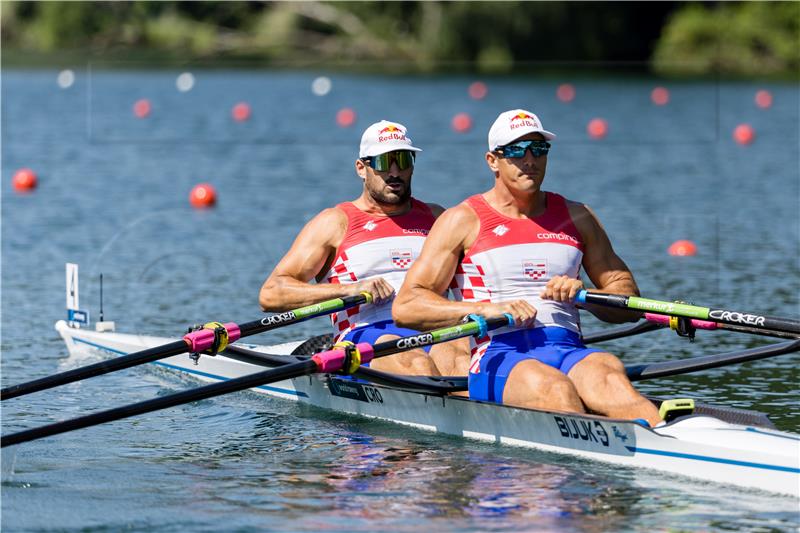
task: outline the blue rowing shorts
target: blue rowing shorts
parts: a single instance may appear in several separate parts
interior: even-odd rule
[[[350,341],[356,344],[362,342],[366,342],[374,345],[381,336],[386,335],[395,335],[399,337],[409,336],[419,334],[419,331],[396,326],[394,322],[390,320],[385,320],[361,326],[357,326],[345,335],[342,340]],[[422,347],[426,353],[429,353],[431,346]]]
[[[604,351],[599,349],[587,348],[581,341],[579,334],[561,327],[542,327],[538,328],[515,330],[507,333],[494,335],[479,364],[479,373],[469,373],[469,394],[471,399],[498,403],[502,403],[504,390],[509,374],[518,362],[534,359],[568,374],[573,367],[591,353]]]

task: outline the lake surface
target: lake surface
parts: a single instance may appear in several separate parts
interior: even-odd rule
[[[352,168],[362,130],[373,121],[388,119],[403,122],[422,152],[417,161],[413,186],[417,197],[449,207],[491,186],[493,179],[483,160],[488,127],[499,112],[520,106],[538,113],[546,128],[558,134],[549,159],[545,188],[592,206],[620,254],[631,267],[645,296],[789,317],[800,316],[800,111],[797,85],[754,83],[668,83],[672,98],[666,107],[650,103],[650,90],[662,82],[638,78],[557,80],[530,78],[486,78],[489,94],[482,101],[468,98],[469,77],[378,77],[330,74],[334,88],[325,96],[315,96],[309,87],[319,72],[195,71],[197,83],[188,94],[175,90],[176,71],[78,71],[74,86],[60,90],[51,71],[2,72],[2,387],[87,363],[70,359],[52,324],[64,316],[64,262],[81,264],[81,307],[99,317],[99,274],[104,275],[104,314],[122,331],[178,337],[191,324],[213,320],[244,322],[258,318],[257,289],[305,222],[323,208],[358,196],[361,185]],[[797,531],[798,501],[548,454],[433,435],[393,425],[323,412],[242,392],[3,450],[2,462],[2,527],[4,531],[191,531],[310,530],[352,531],[685,530]],[[644,392],[766,411],[781,430],[800,432],[799,356],[792,354],[743,365],[639,383]],[[3,434],[181,390],[196,382],[148,368],[135,368],[2,403]],[[765,339],[730,332],[699,332],[695,343],[662,331],[604,344],[631,365],[765,345]],[[268,345],[323,332],[330,322],[319,319],[252,339]],[[214,184],[220,199],[215,209],[197,212],[188,205],[189,190],[200,181]],[[13,192],[10,176],[20,167],[32,167],[39,175],[39,188],[28,196]],[[691,239],[699,246],[696,257],[670,257],[665,250],[676,239]],[[595,116],[607,119],[610,130],[605,140],[589,140],[585,124]],[[750,123],[757,133],[754,144],[740,147],[730,136],[739,123]],[[556,100],[555,90],[563,80],[574,82],[578,97],[569,105]],[[231,121],[230,109],[240,100],[250,103],[254,115],[244,124]],[[138,98],[150,98],[153,109],[147,120],[134,119],[131,109]],[[457,134],[449,124],[462,111],[473,117],[472,130]],[[773,107],[759,110],[752,98],[761,87],[773,92]],[[357,113],[353,127],[338,127],[335,114],[347,106]],[[585,332],[604,327],[586,316]]]

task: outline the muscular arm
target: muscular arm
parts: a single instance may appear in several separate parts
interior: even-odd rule
[[[437,219],[425,241],[421,254],[413,263],[394,302],[392,310],[393,318],[398,325],[420,330],[426,330],[453,325],[466,314],[477,312],[477,304],[473,303],[451,301],[441,295],[447,290],[467,241],[471,233],[476,233],[478,224],[477,218],[473,211],[462,204],[446,211]]]
[[[604,229],[593,211],[586,205],[570,202],[569,209],[574,222],[582,237],[585,244],[582,266],[598,292],[639,296],[639,291],[631,271],[620,257],[616,254]],[[605,321],[618,323],[638,320],[640,314],[627,311],[607,308],[598,306],[586,305],[585,308],[600,319]]]
[[[311,280],[324,274],[323,269],[330,264],[347,227],[347,219],[345,214],[336,208],[330,208],[323,211],[307,223],[295,240],[290,249],[277,265],[262,286],[259,295],[259,303],[264,311],[286,311],[325,300],[358,293],[356,285],[330,284],[310,284]]]

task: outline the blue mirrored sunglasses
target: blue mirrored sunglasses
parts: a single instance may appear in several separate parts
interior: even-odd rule
[[[414,151],[404,150],[398,150],[364,158],[362,160],[375,170],[379,172],[384,172],[390,170],[392,161],[396,162],[399,170],[405,170],[414,166],[415,156]]]
[[[531,140],[527,141],[521,141],[504,146],[498,147],[497,151],[502,153],[503,157],[508,158],[523,158],[527,149],[529,149],[534,157],[540,157],[548,154],[551,146],[550,142],[535,140]]]

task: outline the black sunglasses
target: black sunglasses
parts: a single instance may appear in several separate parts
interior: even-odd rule
[[[396,162],[399,170],[405,170],[414,166],[415,158],[415,152],[408,150],[398,150],[364,158],[361,159],[377,172],[384,172],[390,170],[392,161]]]

